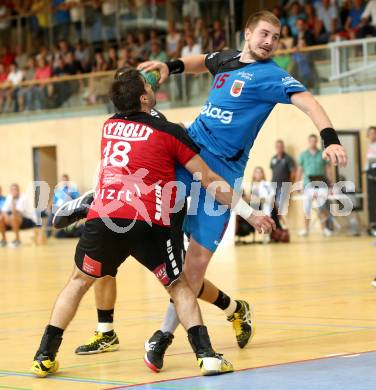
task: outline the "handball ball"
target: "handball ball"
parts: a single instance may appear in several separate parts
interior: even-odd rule
[[[147,83],[149,83],[154,91],[156,91],[159,85],[158,84],[159,81],[161,77],[159,70],[153,70],[149,72],[142,71],[141,73],[145,79]]]

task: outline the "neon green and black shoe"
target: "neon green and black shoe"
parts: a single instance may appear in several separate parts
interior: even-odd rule
[[[119,339],[114,331],[106,333],[102,333],[95,330],[95,334],[89,339],[87,343],[80,346],[76,348],[75,353],[81,355],[94,354],[106,352],[111,352],[115,351],[119,349]]]
[[[240,300],[235,301],[240,304],[240,309],[236,310],[233,315],[228,317],[227,320],[231,322],[234,330],[235,330],[237,342],[240,348],[244,348],[252,337],[254,333],[254,329],[252,325],[251,314],[251,310],[249,305],[246,301]]]
[[[43,355],[39,355],[34,360],[30,371],[35,375],[41,378],[43,378],[50,374],[51,374],[55,373],[58,369],[59,368],[59,364],[57,360],[52,360],[47,356]]]
[[[215,353],[197,355],[197,361],[201,371],[202,375],[206,376],[217,375],[233,372],[234,370],[232,363],[224,359],[222,355],[214,352]]]

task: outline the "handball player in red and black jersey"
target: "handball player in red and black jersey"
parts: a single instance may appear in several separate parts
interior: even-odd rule
[[[131,255],[157,276],[175,302],[179,319],[187,331],[189,340],[203,375],[210,375],[233,371],[233,366],[213,350],[206,328],[203,323],[196,297],[188,285],[182,272],[183,263],[181,246],[171,237],[170,214],[174,205],[175,183],[175,164],[180,164],[192,173],[200,173],[202,186],[219,202],[232,208],[254,225],[256,219],[263,230],[269,231],[274,227],[273,222],[269,217],[253,215],[251,207],[234,195],[232,189],[224,183],[222,178],[210,170],[198,154],[198,149],[180,126],[154,117],[150,113],[155,103],[154,92],[138,70],[128,69],[118,73],[111,86],[110,95],[118,113],[106,121],[102,130],[101,153],[101,167],[94,200],[89,211],[83,234],[77,246],[73,273],[68,283],[59,295],[32,365],[32,372],[41,378],[58,370],[56,357],[64,331],[74,316],[82,297],[98,277],[116,276],[118,267]],[[222,181],[222,186],[210,185]]]

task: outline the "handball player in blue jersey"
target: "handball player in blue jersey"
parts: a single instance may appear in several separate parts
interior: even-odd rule
[[[147,61],[138,67],[146,72],[158,69],[161,75],[160,84],[171,75],[182,72],[195,74],[209,71],[214,77],[213,84],[207,100],[199,115],[187,130],[188,135],[200,148],[200,155],[214,172],[225,178],[228,183],[236,189],[240,185],[249,156],[250,151],[261,128],[276,104],[293,104],[310,118],[320,133],[324,146],[323,157],[335,165],[345,166],[347,159],[346,151],[340,144],[338,137],[328,116],[322,107],[301,83],[275,64],[271,58],[278,46],[281,26],[280,21],[269,11],[260,11],[250,16],[245,26],[245,43],[242,51],[226,50],[205,55],[194,55],[164,63],[157,61]],[[205,190],[201,189],[196,213],[188,213],[184,222],[184,231],[191,237],[185,260],[185,273],[191,288],[202,299],[215,305],[223,310],[233,325],[239,347],[243,349],[252,335],[251,317],[248,303],[244,301],[234,300],[216,287],[204,277],[209,262],[221,240],[230,217],[229,210],[218,216],[210,215],[205,207]],[[163,324],[145,344],[146,353],[145,357],[149,367],[153,368],[157,371],[162,368],[165,351],[172,341],[174,331],[179,323],[172,301],[170,303]],[[111,316],[107,321],[112,321],[116,290],[115,279],[101,281],[96,287],[97,308],[107,309]],[[177,167],[177,179],[185,183],[188,195],[193,177],[182,168]],[[95,345],[87,344],[80,347],[95,354]],[[216,208],[220,206],[213,201]],[[106,302],[100,297],[106,297]]]

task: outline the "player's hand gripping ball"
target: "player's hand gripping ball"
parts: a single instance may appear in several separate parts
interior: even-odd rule
[[[161,77],[159,70],[153,70],[149,72],[141,71],[141,73],[145,79],[147,83],[149,83],[154,91],[156,91],[158,89],[159,85],[160,84],[158,84]]]

